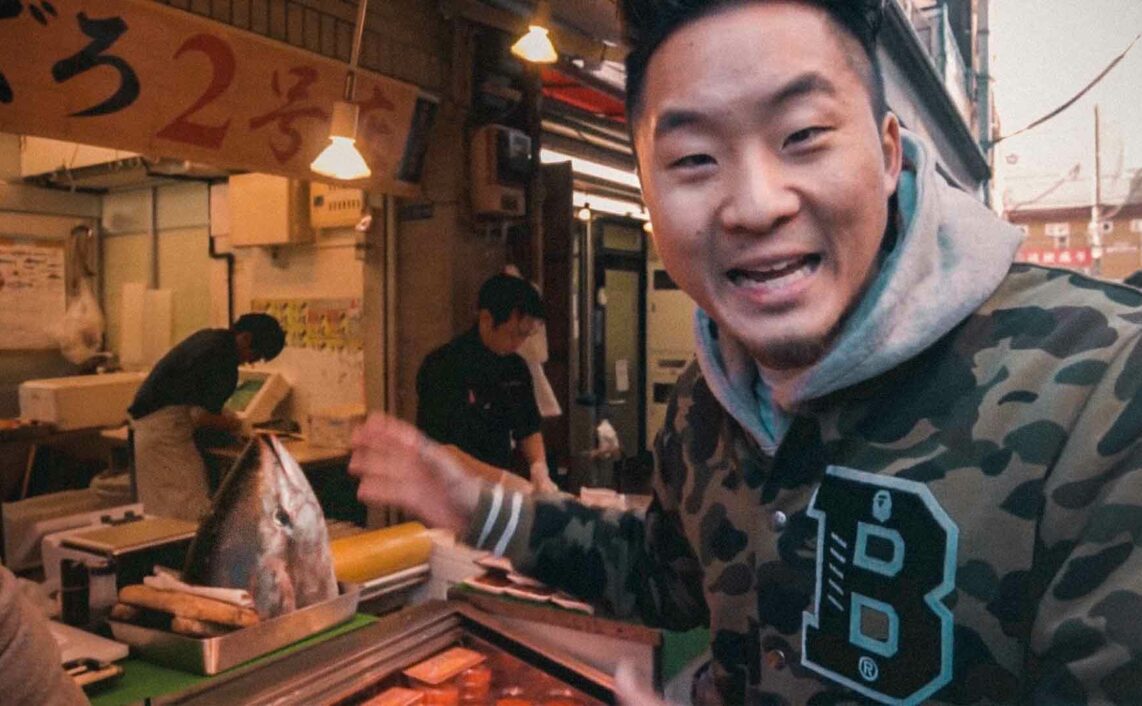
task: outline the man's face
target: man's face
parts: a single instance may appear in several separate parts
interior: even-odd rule
[[[498,355],[503,356],[516,352],[530,336],[536,333],[541,323],[539,319],[528,315],[522,314],[517,310],[512,312],[508,319],[496,326],[491,313],[486,310],[481,310],[479,317],[479,332],[482,341],[487,348]]]
[[[237,346],[239,361],[243,364],[248,364],[262,359],[253,348],[253,334],[246,332],[240,332],[235,337]]]
[[[768,368],[798,369],[818,359],[872,276],[887,217],[887,200],[896,187],[900,166],[899,128],[893,115],[877,126],[867,90],[849,55],[861,52],[859,44],[833,25],[822,10],[795,1],[775,0],[728,9],[681,27],[655,51],[647,68],[644,93],[635,135],[643,194],[653,220],[655,245],[672,277],[724,330],[743,343],[755,359]]]

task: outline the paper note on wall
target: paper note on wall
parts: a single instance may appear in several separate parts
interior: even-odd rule
[[[146,290],[144,297],[143,319],[144,323],[143,346],[143,357],[147,367],[151,366],[171,348],[172,344],[171,338],[173,309],[172,294],[171,290],[164,289]]]
[[[143,283],[127,283],[123,285],[120,312],[120,358],[124,367],[129,370],[141,370],[149,368],[171,348],[172,295],[170,290],[148,290]]]
[[[132,282],[123,284],[120,302],[120,359],[124,369],[137,370],[144,367],[143,343],[144,299],[146,287],[143,283]]]
[[[617,392],[626,392],[630,390],[629,367],[628,359],[618,359],[615,363],[615,388]]]
[[[0,349],[19,350],[35,350],[59,347],[51,328],[60,323],[66,311],[65,266],[63,243],[16,240],[0,238],[0,332]]]

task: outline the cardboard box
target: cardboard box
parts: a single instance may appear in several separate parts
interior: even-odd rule
[[[308,419],[308,442],[313,446],[337,448],[350,448],[353,431],[364,422],[367,412],[363,404],[349,404],[325,408],[310,413]]]

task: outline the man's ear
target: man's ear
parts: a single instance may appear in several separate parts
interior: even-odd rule
[[[899,120],[895,114],[890,111],[885,114],[881,124],[880,134],[884,164],[885,191],[890,194],[895,192],[902,167],[902,141]]]

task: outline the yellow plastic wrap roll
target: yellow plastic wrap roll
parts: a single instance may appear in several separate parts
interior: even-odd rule
[[[330,543],[336,577],[340,582],[363,583],[427,562],[431,554],[432,541],[425,527],[417,522],[410,522],[337,539]]]

